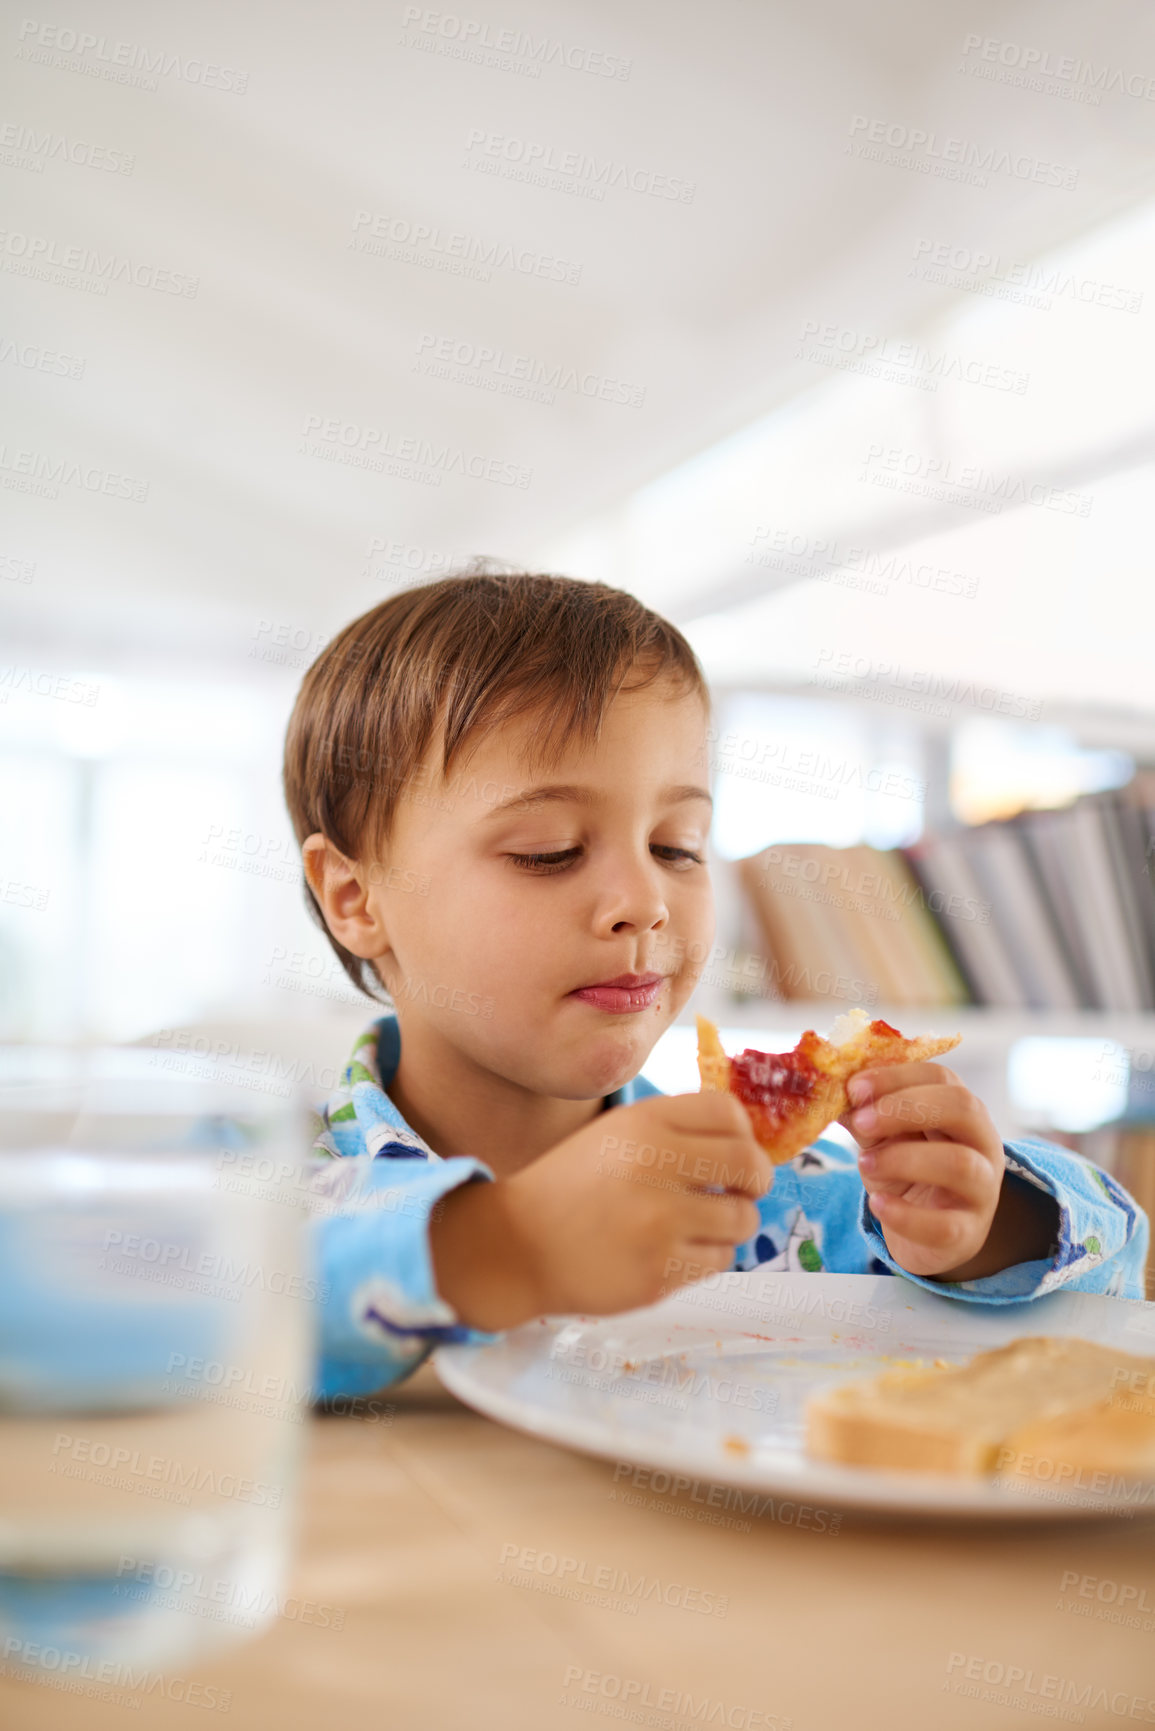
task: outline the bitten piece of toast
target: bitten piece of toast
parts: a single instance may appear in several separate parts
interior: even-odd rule
[[[957,1045],[962,1036],[907,1038],[881,1020],[871,1021],[863,1010],[855,1009],[837,1019],[829,1040],[807,1029],[792,1052],[779,1055],[748,1049],[732,1060],[724,1051],[715,1025],[705,1017],[697,1016],[699,1074],[703,1091],[731,1091],[741,1100],[750,1115],[756,1139],[776,1164],[785,1163],[808,1146],[849,1107],[845,1083],[858,1071],[875,1066],[933,1059]]]

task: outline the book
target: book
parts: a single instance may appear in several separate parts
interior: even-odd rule
[[[1034,865],[1043,903],[1047,910],[1076,988],[1080,1008],[1100,1008],[1085,935],[1075,911],[1075,891],[1068,868],[1069,853],[1059,827],[1060,813],[1051,811],[1025,813],[1020,820],[1020,832]]]
[[[773,846],[739,864],[739,875],[785,998],[843,997],[855,1001],[932,1007],[961,1003],[1016,1009],[1155,1011],[1155,772],[1144,772],[1126,789],[1086,795],[1069,806],[928,833],[904,849],[878,850],[864,844],[842,849],[802,843]]]
[[[791,849],[771,848],[739,862],[741,882],[750,899],[765,936],[770,976],[777,991],[785,1000],[848,997],[846,985],[840,995],[839,984],[846,979],[828,915],[813,900],[814,886],[799,874],[799,857]]]
[[[1155,898],[1146,869],[1146,834],[1141,810],[1113,792],[1098,797],[1098,805],[1108,838],[1109,848],[1134,965],[1141,984],[1143,1001],[1146,1006],[1155,1006]]]
[[[926,887],[928,905],[971,986],[973,1002],[1002,1007],[1028,1008],[1027,996],[991,921],[991,907],[962,849],[951,835],[927,835],[905,852]]]
[[[900,850],[886,851],[863,849],[880,881],[879,898],[880,910],[894,916],[892,941],[895,957],[905,982],[903,1002],[915,1005],[934,1006],[965,1001],[965,990],[942,939],[933,915],[929,912],[920,883]]]
[[[1078,1009],[1080,1002],[1078,990],[1044,904],[1028,852],[1012,823],[994,822],[958,836],[981,889],[990,904],[993,923],[1005,953],[1032,1008]]]
[[[1119,900],[1108,843],[1099,812],[1091,801],[1083,798],[1059,815],[1064,822],[1073,869],[1080,882],[1080,892],[1075,899],[1075,914],[1084,931],[1096,992],[1101,1007],[1138,1012],[1147,1006]]]

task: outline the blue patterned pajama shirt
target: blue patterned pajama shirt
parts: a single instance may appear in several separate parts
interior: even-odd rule
[[[408,1375],[442,1342],[485,1341],[495,1337],[464,1325],[435,1289],[428,1239],[429,1215],[440,1198],[463,1183],[493,1180],[491,1170],[475,1157],[440,1158],[405,1121],[386,1092],[400,1061],[400,1026],[394,1014],[378,1017],[359,1038],[336,1090],[322,1108],[314,1146],[316,1214],[311,1227],[322,1292],[317,1398],[365,1394]],[[852,1151],[824,1138],[776,1170],[773,1187],[759,1203],[760,1230],[736,1251],[733,1266],[738,1272],[762,1266],[792,1272],[893,1275],[970,1304],[1024,1303],[1060,1288],[1142,1299],[1149,1226],[1144,1213],[1113,1177],[1065,1149],[1033,1136],[1003,1143],[1006,1169],[1056,1198],[1061,1225],[1053,1257],[1019,1264],[982,1279],[948,1284],[909,1274],[896,1264],[870,1211]],[[662,1092],[640,1076],[605,1098],[606,1111]]]

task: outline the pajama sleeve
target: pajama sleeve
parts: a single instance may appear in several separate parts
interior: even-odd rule
[[[467,1327],[436,1291],[429,1245],[429,1218],[440,1199],[464,1183],[492,1180],[492,1173],[477,1158],[457,1157],[433,1163],[423,1159],[357,1157],[317,1161],[311,1184],[313,1257],[319,1286],[319,1362],[314,1389],[315,1399],[364,1394],[406,1377],[442,1342],[487,1341],[496,1337]]]
[[[1144,1271],[1150,1230],[1145,1212],[1111,1176],[1080,1156],[1037,1137],[1025,1137],[1003,1144],[1006,1172],[1054,1197],[1059,1215],[1058,1239],[1049,1258],[1023,1262],[978,1280],[949,1282],[913,1275],[895,1263],[862,1192],[859,1223],[875,1257],[895,1274],[931,1290],[973,1302],[1000,1303],[1027,1301],[1059,1289],[1107,1294],[1131,1300],[1144,1298]]]

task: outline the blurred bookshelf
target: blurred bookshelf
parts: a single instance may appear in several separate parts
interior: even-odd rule
[[[917,1028],[921,1013],[947,1011],[967,1024],[971,1037],[1004,1042],[1029,1034],[1143,1043],[1155,1037],[1155,770],[1139,767],[1123,785],[981,822],[958,822],[947,799],[948,765],[940,758],[933,799],[929,782],[924,821],[904,843],[892,847],[786,840],[713,863],[719,903],[718,938],[702,971],[694,1007],[740,1026],[793,1025],[800,1015],[833,1014],[856,1003],[889,1020],[891,1010]]]
[[[1155,774],[1145,770],[1120,789],[1088,794],[1061,808],[1031,810],[983,823],[929,827],[907,845],[888,848],[785,841],[730,862],[728,929],[733,941],[716,952],[707,983],[733,994],[789,1001],[825,999],[919,1007],[962,1006],[1053,1013],[1109,1012],[1135,1016],[1155,1015]]]

